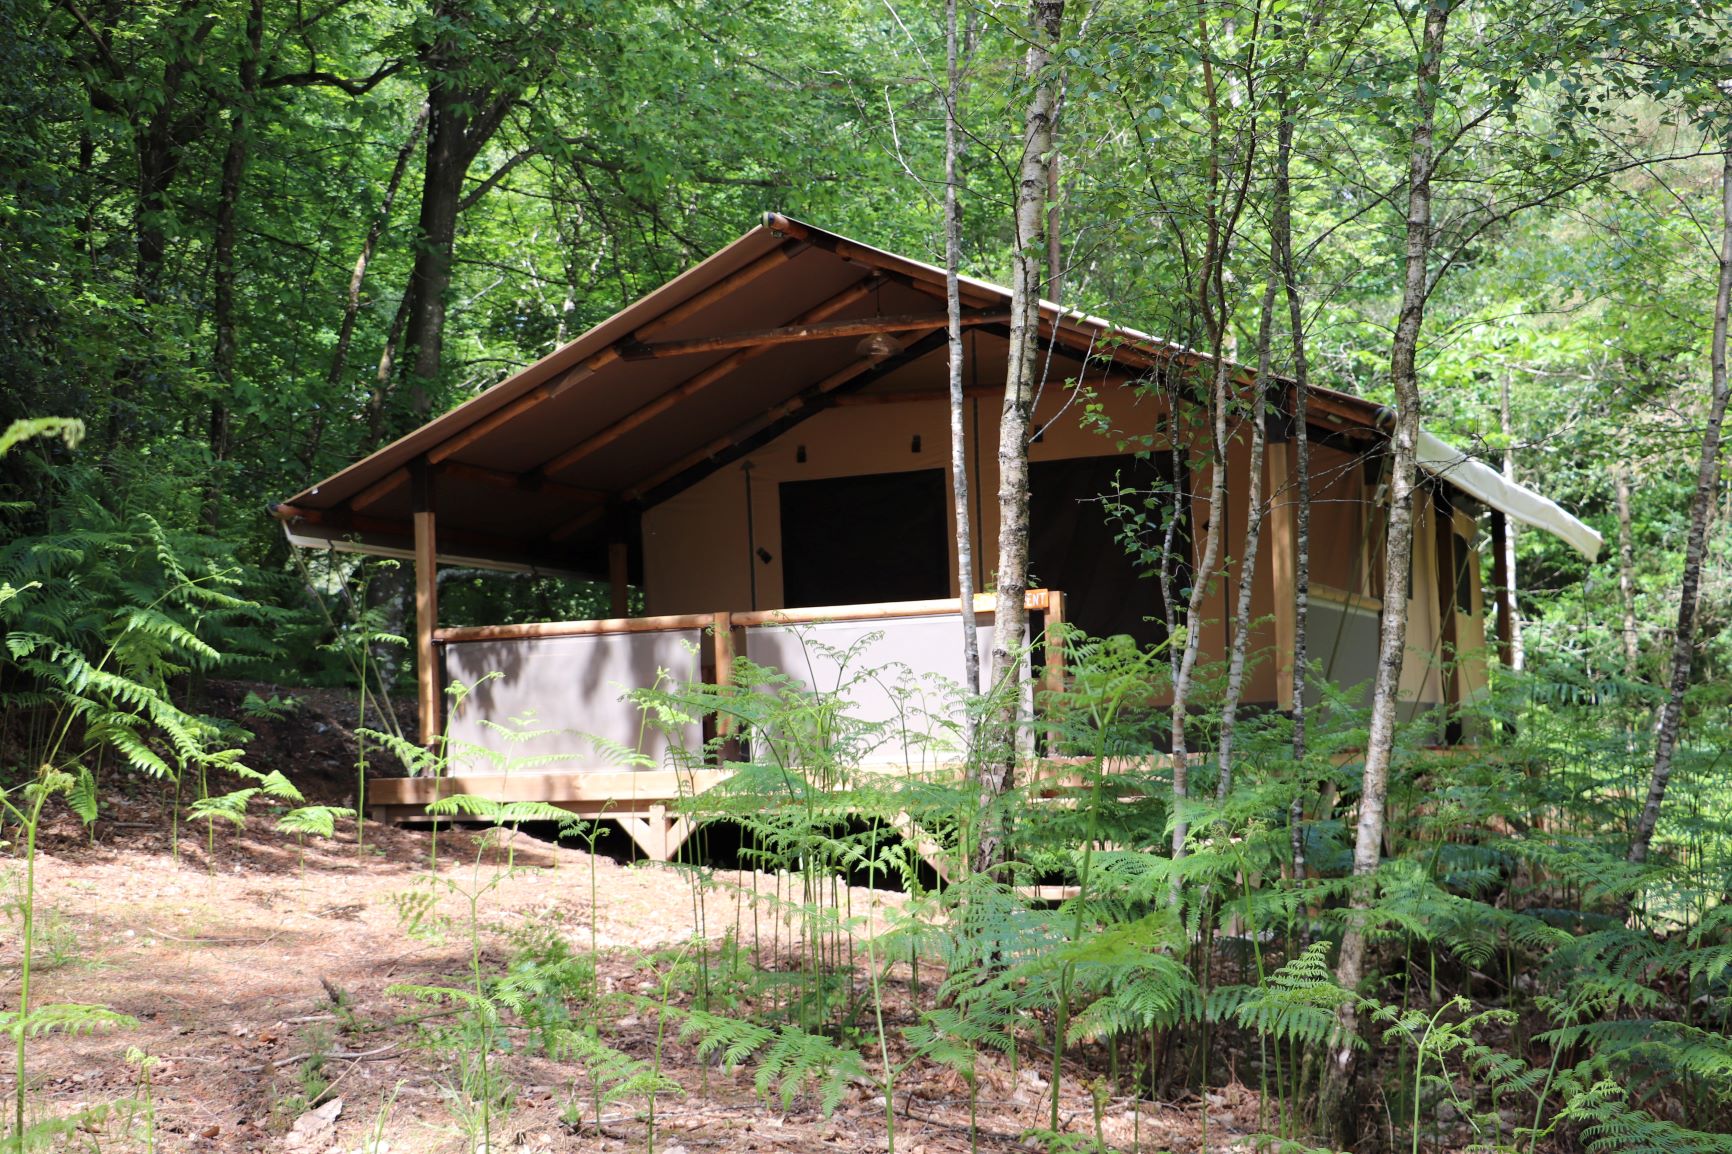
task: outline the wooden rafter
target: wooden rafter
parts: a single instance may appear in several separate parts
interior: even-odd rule
[[[435,446],[428,453],[429,460],[436,464],[444,461],[541,404],[558,396],[620,357],[618,346],[614,345],[603,349],[572,368],[510,402]]]
[[[551,475],[565,471],[657,416],[725,378],[744,364],[768,351],[769,345],[741,349],[669,390],[541,465],[536,471],[542,475]],[[801,324],[822,321],[863,299],[878,287],[879,280],[869,277],[842,290],[795,319],[794,323]]]
[[[590,504],[605,502],[607,495],[603,490],[583,488],[545,479],[532,473],[522,474],[449,460],[435,467],[436,474],[502,489],[525,492],[541,492],[571,503]],[[392,472],[356,494],[345,503],[349,508],[356,511],[365,510],[408,484],[411,474],[409,465]]]
[[[297,522],[343,532],[365,533],[412,539],[414,535],[412,522],[407,519],[400,520],[352,513],[346,509],[324,510],[281,504],[272,508],[273,515],[282,522]],[[440,528],[438,537],[442,542],[478,547],[504,554],[512,554],[528,563],[536,556],[532,541],[466,529]]]
[[[410,479],[410,468],[404,465],[356,493],[347,503],[349,507],[355,510],[362,510],[370,507],[408,484]]]
[[[820,340],[849,338],[883,333],[925,331],[946,324],[945,315],[928,313],[872,317],[788,326],[679,340],[627,346],[623,351],[627,360],[648,359]],[[965,327],[1008,322],[1011,316],[1006,308],[964,311],[960,322]]]
[[[448,461],[438,468],[439,475],[472,481],[497,488],[528,492],[539,492],[575,504],[599,504],[607,501],[608,495],[604,490],[574,486],[546,479],[534,473],[516,473],[453,461]]]
[[[606,517],[608,510],[606,506],[598,506],[586,510],[558,525],[548,535],[550,540],[562,541],[591,526],[600,522]]]
[[[718,302],[734,292],[787,263],[807,246],[804,242],[791,240],[762,258],[722,278],[714,284],[641,326],[631,336],[638,342],[647,341]]]
[[[643,505],[654,504],[774,438],[831,403],[836,392],[855,391],[942,347],[947,335],[943,328],[926,334],[897,354],[859,359],[685,457],[628,490],[623,499]]]
[[[795,242],[786,244],[721,280],[633,331],[629,336],[600,350],[583,361],[448,438],[430,450],[427,457],[434,463],[443,462],[535,407],[558,396],[620,357],[625,348],[634,346],[687,318],[789,261],[805,245]]]

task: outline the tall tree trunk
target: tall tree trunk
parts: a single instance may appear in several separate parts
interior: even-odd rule
[[[149,115],[135,114],[133,129],[138,169],[138,197],[136,207],[136,280],[140,295],[149,302],[159,297],[162,268],[167,252],[167,231],[163,223],[167,210],[167,194],[176,176],[183,147],[202,132],[206,113],[203,100],[193,112],[181,117],[181,92],[201,53],[203,43],[218,23],[214,16],[192,22],[199,5],[196,0],[180,0],[175,28],[192,28],[189,37],[175,36],[163,68],[159,91],[152,94]]]
[[[398,351],[412,302],[411,294],[406,293],[400,298],[383,345],[367,407],[367,445],[375,448],[386,440],[389,427],[389,416],[387,408],[396,371]]]
[[[1520,615],[1516,609],[1518,584],[1516,562],[1516,541],[1518,526],[1513,520],[1507,520],[1503,541],[1504,563],[1508,584],[1503,603],[1508,609],[1510,619],[1508,623],[1510,668],[1519,672],[1525,664]],[[1515,471],[1512,432],[1509,371],[1506,366],[1501,381],[1500,428],[1504,444],[1502,451],[1502,472],[1505,479],[1515,484]]]
[[[486,181],[466,199],[462,187],[472,164],[536,77],[527,74],[518,44],[500,44],[493,62],[500,74],[479,85],[465,85],[464,76],[479,72],[458,32],[466,25],[482,25],[487,21],[466,2],[453,2],[442,11],[446,28],[423,52],[421,62],[428,75],[426,147],[415,255],[406,296],[401,368],[407,372],[410,417],[419,423],[431,415],[433,389],[440,374],[447,294],[451,283],[458,215],[497,181]]]
[[[971,698],[980,692],[978,635],[973,607],[975,576],[969,503],[964,380],[964,350],[959,279],[962,256],[962,227],[959,194],[961,140],[959,110],[962,88],[957,0],[946,0],[945,176],[944,211],[951,466],[958,582],[961,611],[965,685]],[[973,736],[970,722],[970,744]]]
[[[1065,0],[1031,0],[1029,40],[1023,74],[1030,88],[1015,210],[1016,250],[1012,264],[1011,332],[999,443],[999,544],[996,575],[997,597],[992,654],[992,686],[1002,703],[997,711],[992,755],[982,774],[982,818],[976,865],[985,870],[1001,862],[1003,850],[1003,814],[998,800],[1012,787],[1017,750],[1022,681],[1021,666],[1027,622],[1025,599],[1028,561],[1028,436],[1036,379],[1041,271],[1045,250],[1044,211],[1053,143],[1056,85],[1050,71],[1052,51],[1060,39]]]
[[[1711,399],[1700,457],[1697,482],[1692,502],[1678,615],[1670,664],[1669,693],[1658,718],[1654,761],[1647,797],[1629,848],[1628,861],[1639,864],[1647,859],[1669,781],[1682,719],[1684,698],[1690,683],[1694,658],[1699,594],[1710,519],[1718,479],[1722,428],[1729,396],[1727,360],[1728,312],[1732,302],[1732,146],[1723,157],[1722,192],[1723,225],[1718,287],[1714,315],[1711,349]]]
[[[185,32],[197,9],[197,0],[181,0],[170,43],[164,47],[165,58],[159,87],[151,92],[148,106],[135,95],[124,102],[135,152],[137,179],[133,221],[135,246],[134,287],[139,299],[152,306],[161,300],[163,269],[168,249],[168,193],[177,175],[185,144],[203,132],[209,104],[202,97],[190,113],[183,110],[182,90],[207,37],[218,22],[214,17],[196,22],[188,36]],[[121,359],[107,422],[109,445],[118,447],[130,440],[135,417],[143,414],[144,406],[135,403],[136,383],[148,370],[143,360],[130,354]],[[135,77],[121,73],[114,78],[127,88],[137,82]],[[111,31],[97,35],[106,48]]]
[[[217,387],[209,412],[208,446],[213,465],[204,497],[204,520],[213,532],[219,527],[224,462],[228,455],[230,436],[230,397],[234,382],[234,368],[238,349],[235,309],[235,256],[239,209],[250,146],[247,116],[257,89],[259,59],[262,49],[264,18],[263,0],[251,0],[248,11],[245,42],[239,49],[237,98],[230,116],[228,140],[221,169],[213,250],[213,306],[215,333],[212,368]]]
[[[1285,92],[1279,100],[1273,246],[1278,256],[1288,311],[1294,377],[1293,406],[1296,499],[1294,581],[1294,649],[1292,657],[1292,756],[1296,767],[1302,768],[1308,754],[1308,725],[1305,700],[1308,670],[1310,487],[1310,457],[1308,427],[1309,374],[1302,303],[1298,285],[1292,243],[1290,166],[1294,125],[1291,99]],[[1294,878],[1303,879],[1306,872],[1306,840],[1304,826],[1304,790],[1297,790],[1289,808],[1289,837]]]
[[[1385,597],[1355,840],[1351,908],[1338,959],[1336,978],[1345,989],[1356,990],[1363,976],[1367,942],[1363,914],[1372,902],[1370,876],[1379,865],[1384,831],[1388,777],[1394,742],[1399,689],[1406,639],[1415,480],[1415,453],[1420,417],[1417,352],[1430,285],[1427,268],[1432,238],[1432,182],[1437,87],[1452,0],[1428,0],[1416,72],[1415,119],[1410,142],[1405,269],[1401,308],[1391,350],[1391,375],[1395,398],[1394,426],[1391,434],[1388,521],[1385,546]],[[1323,1121],[1340,1144],[1352,1129],[1351,1093],[1358,1019],[1355,1004],[1346,1001],[1339,1010],[1339,1035],[1331,1041],[1324,1074],[1321,1108]]]
[[[415,254],[409,284],[402,364],[408,375],[410,413],[417,424],[430,416],[434,385],[440,373],[447,293],[449,289],[462,187],[472,154],[466,150],[464,94],[436,77],[428,92],[429,124]]]
[[[370,261],[388,220],[411,159],[418,145],[429,116],[429,106],[423,102],[404,142],[399,150],[380,203],[370,225],[351,275],[338,336],[327,376],[327,384],[334,388],[341,383],[360,307],[362,289]]]
[[[1639,674],[1639,651],[1635,604],[1633,545],[1630,478],[1627,464],[1620,462],[1613,466],[1619,553],[1619,587],[1622,612],[1622,644],[1624,659],[1624,672],[1627,679],[1634,681]]]
[[[1251,406],[1250,474],[1247,493],[1247,524],[1239,564],[1237,600],[1234,611],[1234,629],[1217,746],[1218,760],[1217,800],[1224,800],[1230,795],[1233,777],[1232,760],[1238,710],[1242,697],[1248,646],[1252,628],[1252,602],[1256,579],[1256,568],[1265,509],[1263,475],[1266,435],[1266,400],[1271,368],[1273,320],[1278,281],[1278,263],[1272,258],[1261,304],[1258,338],[1258,359]]]

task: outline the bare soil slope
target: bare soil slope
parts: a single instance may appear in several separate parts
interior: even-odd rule
[[[151,1076],[158,1150],[441,1152],[471,1150],[451,1094],[459,1076],[451,1055],[426,1048],[419,1017],[437,1009],[387,991],[396,983],[438,984],[463,975],[469,963],[465,902],[447,891],[420,919],[423,927],[448,918],[437,932],[410,934],[404,924],[405,893],[429,893],[429,834],[368,826],[366,852],[357,853],[351,825],[336,842],[299,847],[260,817],[241,830],[218,828],[210,856],[204,827],[184,830],[178,862],[168,846],[161,806],[138,798],[110,803],[105,841],[93,846],[69,823],[58,828],[39,861],[39,982],[35,999],[103,1003],[139,1019],[136,1028],[32,1043],[29,1087],[38,1110],[58,1112],[140,1094],[139,1073],[123,1057],[134,1046],[160,1061]],[[492,878],[511,856],[517,869],[483,901],[481,943],[487,965],[498,971],[528,929],[557,933],[587,953],[593,913],[603,989],[647,993],[656,986],[645,958],[692,939],[695,914],[690,883],[676,868],[629,865],[521,837],[487,849],[475,834],[446,832],[438,838],[441,879]],[[669,1031],[663,1068],[686,1092],[661,1101],[657,1149],[754,1151],[885,1149],[883,1100],[875,1086],[854,1086],[830,1118],[803,1096],[787,1111],[754,1095],[750,1070],[730,1073],[701,1061]],[[647,1144],[640,1101],[612,1108],[595,1126],[582,1073],[539,1053],[523,1030],[509,1030],[512,1049],[496,1058],[514,1090],[493,1135],[496,1151],[636,1150]],[[967,1087],[947,1071],[916,1068],[897,1084],[897,1149],[936,1151],[969,1149]],[[979,1107],[983,1149],[1021,1148],[1025,1130],[1045,1125],[1045,1085],[1027,1055],[1021,1071],[997,1060],[983,1072]],[[1180,1107],[1112,1101],[1103,1106],[1103,1136],[1119,1148],[1184,1151],[1198,1146],[1199,1102]],[[770,965],[788,941],[767,909],[752,917],[749,896],[774,893],[778,878],[729,872],[708,895],[710,933],[757,928]],[[1256,1124],[1254,1096],[1232,1090],[1210,1103],[1211,1144],[1226,1145]],[[637,1058],[654,1055],[655,1014],[625,1013],[600,1023],[604,1040]],[[303,1076],[309,1055],[323,1057],[318,1077],[333,1083],[317,1101],[343,1101],[332,1126],[309,1117]],[[1080,1072],[1064,1095],[1067,1130],[1092,1134],[1095,1104]],[[893,1020],[911,1021],[908,989],[898,980],[887,1008]],[[897,896],[857,889],[846,896],[856,913]],[[127,1123],[115,1119],[102,1148],[128,1149]],[[586,1108],[576,1129],[561,1118],[573,1097]],[[14,932],[0,961],[16,972],[19,946]],[[145,1120],[129,1122],[138,1150]],[[591,868],[599,902],[590,906]]]

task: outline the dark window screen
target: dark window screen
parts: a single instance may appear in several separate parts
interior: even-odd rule
[[[1126,552],[1101,497],[1123,491],[1127,502],[1141,503],[1152,498],[1158,508],[1147,510],[1153,523],[1142,532],[1147,544],[1158,545],[1172,502],[1171,457],[1159,453],[1149,460],[1127,455],[1034,462],[1030,463],[1031,583],[1065,592],[1067,619],[1090,636],[1129,635],[1144,645],[1162,640],[1165,630],[1159,572],[1140,573],[1140,564]],[[1180,523],[1173,550],[1181,562],[1170,580],[1179,594],[1189,585],[1189,525]]]
[[[1455,571],[1455,608],[1458,613],[1471,616],[1473,612],[1472,579],[1470,566],[1475,559],[1470,542],[1457,532],[1453,537]]]
[[[950,589],[945,471],[937,469],[781,483],[779,487],[785,605],[789,607],[836,605],[948,597]]]

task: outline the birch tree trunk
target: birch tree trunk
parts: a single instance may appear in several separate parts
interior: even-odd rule
[[[1518,526],[1514,519],[1506,519],[1507,523],[1503,541],[1504,563],[1508,585],[1503,603],[1509,610],[1510,668],[1518,672],[1525,666],[1520,614],[1515,608],[1518,585],[1516,562],[1516,541]],[[1515,469],[1512,442],[1512,426],[1508,369],[1506,368],[1501,381],[1500,428],[1504,443],[1502,451],[1502,474],[1507,481],[1515,484]]]
[[[1613,467],[1615,490],[1619,556],[1619,586],[1622,614],[1622,643],[1624,658],[1624,672],[1627,679],[1634,681],[1639,673],[1639,651],[1635,609],[1633,545],[1630,480],[1628,467],[1622,461]]]
[[[1184,857],[1189,825],[1185,810],[1189,798],[1187,721],[1190,691],[1201,644],[1204,604],[1220,558],[1227,485],[1227,415],[1231,370],[1227,345],[1229,329],[1226,264],[1237,219],[1248,192],[1252,144],[1244,143],[1245,176],[1229,211],[1222,212],[1225,199],[1222,128],[1206,8],[1198,4],[1197,31],[1209,135],[1208,185],[1204,215],[1205,247],[1197,272],[1196,305],[1209,340],[1212,361],[1208,402],[1209,412],[1211,477],[1207,526],[1202,553],[1193,572],[1182,649],[1173,674],[1170,739],[1172,766],[1172,854],[1175,860]],[[1179,879],[1174,874],[1174,897],[1178,895]]]
[[[1251,408],[1250,474],[1247,493],[1247,524],[1239,565],[1237,599],[1234,612],[1234,630],[1218,740],[1217,800],[1224,800],[1230,795],[1233,776],[1232,759],[1238,709],[1242,698],[1247,653],[1252,621],[1252,604],[1261,531],[1265,514],[1263,474],[1266,437],[1266,399],[1271,366],[1271,346],[1275,300],[1278,287],[1276,262],[1272,260],[1262,298],[1258,338],[1258,357]]]
[[[1727,360],[1728,312],[1732,302],[1732,150],[1723,156],[1722,193],[1722,242],[1711,346],[1711,397],[1692,506],[1670,670],[1669,692],[1656,725],[1656,746],[1648,793],[1628,853],[1629,862],[1641,864],[1648,856],[1669,781],[1680,730],[1684,698],[1690,682],[1694,658],[1699,594],[1706,548],[1708,526],[1718,480],[1722,428],[1729,396]]]
[[[963,643],[965,684],[971,698],[980,693],[978,636],[973,606],[975,580],[967,464],[963,343],[959,279],[962,251],[959,175],[961,146],[959,107],[962,89],[957,9],[957,0],[946,0],[945,178],[944,207],[950,430],[952,488]],[[970,745],[974,724],[970,721]]]
[[[1184,857],[1189,827],[1184,808],[1189,797],[1187,719],[1188,697],[1200,649],[1204,607],[1208,588],[1219,562],[1226,491],[1226,419],[1229,363],[1220,352],[1218,340],[1210,388],[1211,483],[1208,504],[1209,516],[1203,549],[1192,576],[1192,585],[1186,612],[1184,642],[1174,678],[1170,731],[1173,792],[1172,856],[1177,859]]]
[[[1391,375],[1395,398],[1384,566],[1386,587],[1355,841],[1351,909],[1337,963],[1336,979],[1345,989],[1356,990],[1363,976],[1367,943],[1362,914],[1372,902],[1370,876],[1379,866],[1385,822],[1388,776],[1394,742],[1399,686],[1406,645],[1409,565],[1412,553],[1415,453],[1420,413],[1417,352],[1429,290],[1428,261],[1432,238],[1432,180],[1437,86],[1452,0],[1428,0],[1417,68],[1409,162],[1409,199],[1405,232],[1405,268],[1401,308],[1391,350]],[[1358,1014],[1353,1002],[1344,1002],[1339,1012],[1338,1036],[1331,1040],[1324,1073],[1320,1116],[1338,1143],[1343,1141],[1351,1125],[1350,1086],[1354,1069]]]
[[[1050,69],[1052,52],[1060,37],[1065,0],[1031,0],[1029,37],[1023,72],[1030,91],[1015,208],[1016,250],[1012,265],[1012,297],[1008,362],[999,441],[999,544],[996,574],[997,595],[992,660],[992,691],[999,697],[992,755],[982,774],[982,817],[976,864],[984,870],[998,864],[1003,854],[1003,818],[998,801],[1013,785],[1021,689],[1021,665],[1027,621],[1025,601],[1028,557],[1028,436],[1038,358],[1040,276],[1045,250],[1045,202],[1053,144],[1056,85]]]

